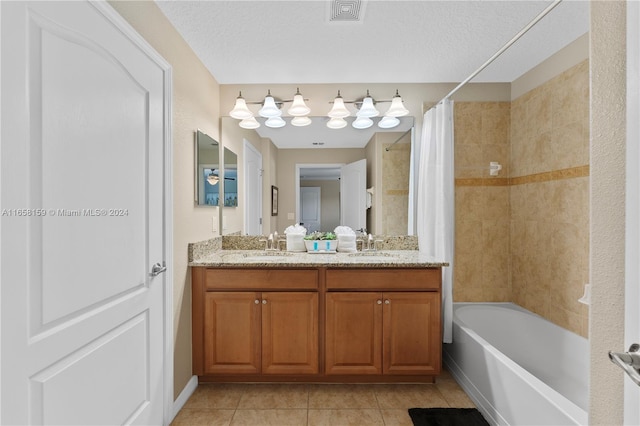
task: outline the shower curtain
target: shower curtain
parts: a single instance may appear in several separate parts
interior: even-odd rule
[[[452,343],[453,296],[452,291],[454,267],[454,223],[455,218],[454,203],[454,188],[453,101],[446,99],[425,113],[422,132],[417,190],[417,232],[420,251],[432,257],[436,260],[448,262],[450,266],[442,268],[442,299],[443,343]]]

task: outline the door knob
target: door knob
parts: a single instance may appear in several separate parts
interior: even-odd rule
[[[634,342],[630,347],[628,352],[620,353],[609,351],[609,357],[613,363],[621,367],[634,383],[640,386],[640,345]]]
[[[161,263],[157,263],[153,265],[150,274],[150,276],[154,277],[166,271],[167,269],[164,260],[161,265]]]

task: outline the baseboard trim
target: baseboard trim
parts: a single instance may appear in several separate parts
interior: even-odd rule
[[[187,383],[176,399],[173,404],[173,417],[171,420],[172,422],[190,397],[195,391],[198,385],[198,378],[195,374]]]

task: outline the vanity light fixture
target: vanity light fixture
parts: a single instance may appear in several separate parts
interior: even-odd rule
[[[295,117],[303,117],[308,115],[311,111],[309,107],[305,104],[304,99],[298,88],[297,87],[297,91],[294,96],[292,105],[287,111],[288,114]]]
[[[265,126],[272,128],[277,128],[284,127],[286,124],[285,120],[281,118],[283,117],[277,116],[272,116],[274,117],[269,117],[265,122]]]
[[[312,119],[307,116],[298,116],[292,118],[291,123],[294,126],[301,127],[309,125],[312,123]]]
[[[242,96],[241,91],[236,100],[233,110],[228,114],[232,117],[236,119],[243,120],[253,117],[253,113],[248,109],[245,99]]]
[[[333,117],[327,122],[327,126],[331,129],[339,129],[343,128],[347,126],[347,122],[341,117]]]
[[[378,123],[378,127],[385,129],[389,129],[395,127],[399,124],[400,120],[398,118],[385,115]]]
[[[360,108],[356,114],[357,117],[367,117],[365,118],[375,117],[379,115],[379,111],[375,108],[373,99],[370,95],[367,89],[367,96],[362,100]]]
[[[378,122],[378,127],[387,129],[395,127],[400,123],[397,117],[406,116],[409,112],[404,106],[402,98],[397,89],[395,96],[389,100],[374,100],[367,89],[366,97],[355,100],[344,100],[338,90],[331,109],[327,114],[329,118],[326,126],[332,129],[340,129],[346,127],[348,123],[345,118],[352,115],[350,111],[345,104],[350,103],[356,107],[356,119],[352,122],[352,126],[357,129],[367,129],[373,125],[371,118],[379,116],[380,112],[376,108],[375,103],[390,102],[391,106]],[[281,100],[274,98],[269,90],[263,101],[257,101],[247,102],[242,96],[241,91],[237,98],[234,107],[229,114],[232,118],[240,120],[239,126],[246,129],[255,129],[262,125],[255,118],[254,113],[248,108],[247,104],[257,104],[262,106],[257,114],[268,119],[263,123],[269,128],[279,128],[285,126],[286,122],[282,117],[282,105],[287,102],[293,103],[287,110],[287,114],[292,117],[291,122],[292,126],[307,126],[313,122],[308,116],[311,112],[304,99],[298,87],[293,99]]]
[[[259,115],[266,118],[277,117],[282,115],[280,108],[276,104],[275,100],[271,94],[269,89],[268,91],[268,95],[265,97],[262,108],[258,111]]]
[[[260,124],[253,115],[251,117],[240,121],[239,125],[241,128],[248,129],[255,129],[261,126],[260,125]]]
[[[402,99],[397,90],[396,89],[396,94],[391,101],[391,105],[389,109],[385,114],[385,116],[394,117],[398,117],[407,115],[410,112],[404,107]]]
[[[366,117],[358,117],[353,121],[352,126],[353,127],[357,129],[366,129],[372,126],[373,122],[370,118]]]
[[[339,89],[337,96],[333,102],[333,106],[327,114],[330,118],[344,118],[350,116],[351,114],[344,104],[344,101],[340,93]],[[346,126],[346,121],[345,124]]]

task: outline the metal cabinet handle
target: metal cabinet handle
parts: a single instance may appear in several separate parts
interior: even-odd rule
[[[153,265],[150,274],[150,276],[154,277],[166,271],[167,269],[164,260],[161,265],[161,263],[157,263]]]
[[[390,303],[390,300],[388,299],[386,299],[384,303],[387,305],[391,304]]]
[[[263,299],[262,302],[263,305],[266,305],[267,304],[267,300]]]
[[[257,299],[255,299],[254,302],[256,305],[260,304],[260,301]]]
[[[379,305],[383,304],[382,303],[382,300],[378,300],[375,302]]]
[[[609,351],[609,357],[613,363],[621,367],[634,383],[640,386],[640,345],[634,342],[630,347],[628,352],[620,353]]]

